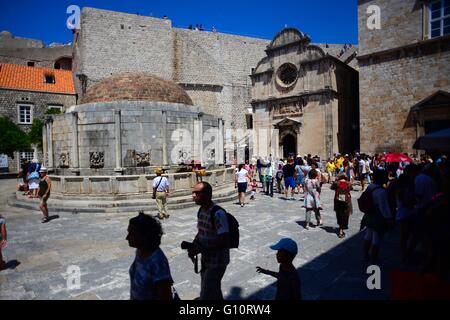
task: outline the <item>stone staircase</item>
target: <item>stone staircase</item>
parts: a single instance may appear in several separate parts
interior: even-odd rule
[[[154,213],[157,209],[155,200],[151,199],[151,195],[147,198],[120,200],[94,199],[89,199],[83,200],[79,197],[72,199],[68,196],[65,198],[57,197],[49,199],[48,206],[50,213],[55,212],[88,213],[114,213],[137,212],[141,210]],[[22,195],[22,192],[17,192],[8,198],[8,205],[15,207],[31,210],[39,210],[39,199],[31,199],[26,196]],[[169,197],[168,202],[168,210],[174,210],[196,206],[192,199],[192,194]],[[233,184],[217,190],[213,194],[213,201],[220,203],[237,200],[237,192]]]

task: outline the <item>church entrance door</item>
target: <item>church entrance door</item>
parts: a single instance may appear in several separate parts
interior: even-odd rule
[[[282,145],[283,149],[283,158],[288,158],[288,157],[293,155],[295,158],[295,156],[297,153],[297,143],[296,138],[295,136],[291,134],[287,134],[283,139]]]

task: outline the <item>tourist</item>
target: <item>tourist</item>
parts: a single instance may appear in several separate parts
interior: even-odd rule
[[[28,182],[27,184],[28,170],[29,164],[25,158],[22,158],[21,161],[21,170],[19,176],[20,177],[22,178],[23,187],[23,191],[24,191],[23,195],[26,195],[28,191]]]
[[[197,226],[198,232],[193,242],[193,246],[188,249],[188,255],[193,260],[197,255],[201,253],[201,285],[200,300],[223,300],[223,296],[221,288],[221,281],[225,273],[227,266],[230,261],[230,243],[228,219],[224,210],[212,201],[212,188],[210,184],[206,182],[200,182],[193,188],[193,199],[196,204],[200,206],[197,216],[198,221]]]
[[[153,217],[140,212],[138,216],[129,220],[128,233],[126,239],[131,247],[136,249],[136,253],[135,258],[129,270],[130,280],[130,300],[173,300],[172,289],[173,282],[168,261],[164,253],[160,248],[163,231],[160,223]]]
[[[38,198],[39,181],[40,178],[39,171],[41,167],[37,159],[33,159],[31,164],[28,169],[28,180],[29,198]]]
[[[7,265],[5,261],[3,260],[2,251],[7,245],[7,236],[6,221],[4,217],[0,214],[0,271],[6,269]]]
[[[298,272],[293,264],[293,261],[298,252],[298,248],[296,242],[289,238],[282,238],[277,244],[270,246],[271,249],[277,251],[276,257],[277,261],[280,265],[279,268],[279,272],[276,272],[264,269],[260,267],[256,267],[258,273],[269,275],[277,279],[277,289],[275,299],[278,300],[302,300],[301,289],[301,281]]]
[[[331,190],[335,190],[334,203],[334,210],[336,214],[337,222],[339,227],[338,232],[338,238],[344,238],[346,235],[344,230],[348,229],[349,218],[352,213],[352,204],[350,191],[354,189],[352,186],[347,180],[347,176],[344,174],[340,174],[335,182],[330,186]]]
[[[165,218],[169,218],[170,214],[168,213],[167,204],[167,199],[169,195],[169,189],[170,185],[168,179],[162,176],[163,171],[160,167],[155,170],[157,177],[153,181],[153,187],[157,205],[158,213],[157,217],[161,220]]]
[[[283,164],[281,163],[278,164],[278,169],[276,173],[277,191],[280,195],[282,193],[283,189],[282,181],[284,176],[283,175]]]
[[[326,165],[326,171],[328,176],[327,183],[329,184],[331,183],[331,179],[335,170],[335,166],[331,158],[329,158]]]
[[[262,189],[263,192],[265,192],[265,186],[263,178],[263,169],[261,169],[265,166],[263,165],[261,157],[258,157],[256,166],[257,168],[257,170]]]
[[[289,200],[288,199],[289,188],[291,188],[291,200],[295,200],[295,196],[294,198],[295,193],[296,183],[294,177],[295,168],[293,164],[294,163],[293,159],[289,159],[287,164],[283,167],[283,173],[285,185],[285,200]]]
[[[247,190],[248,182],[252,179],[247,170],[245,170],[244,165],[240,164],[237,171],[235,175],[235,188],[238,188],[239,204],[242,207],[246,206],[245,205],[245,195]]]
[[[373,264],[379,264],[379,253],[383,236],[388,230],[389,226],[393,226],[393,216],[389,204],[387,190],[383,187],[388,181],[388,173],[384,170],[378,170],[374,172],[374,180],[372,184],[367,187],[366,191],[371,199],[372,208],[370,213],[365,213],[361,222],[361,227],[366,227],[366,231],[363,244],[363,253],[365,261],[369,261]]]
[[[269,196],[273,197],[273,184],[274,168],[274,164],[271,162],[269,162],[266,169],[265,173],[266,189],[266,195]]]
[[[249,199],[254,200],[255,200],[255,198],[257,191],[257,184],[256,179],[253,179],[253,180],[250,185],[251,187],[251,198]]]
[[[358,163],[358,177],[360,181],[361,187],[361,191],[364,191],[365,187],[365,180],[367,179],[367,175],[368,173],[364,156],[360,156],[358,159],[357,165]]]
[[[410,165],[405,168],[404,173],[400,176],[395,190],[396,206],[397,211],[396,214],[396,219],[400,224],[400,252],[402,261],[405,262],[408,258],[408,243],[410,239],[415,219],[415,212],[414,207],[415,203],[414,188],[414,181],[418,171],[418,167],[414,165]]]
[[[297,163],[295,166],[296,182],[298,194],[304,193],[304,189],[305,175],[303,171],[302,167],[304,164],[303,159],[300,158],[302,157],[297,156]]]
[[[44,217],[41,222],[46,223],[50,221],[47,203],[50,196],[52,184],[52,182],[50,178],[47,174],[47,170],[45,167],[41,167],[39,172],[40,174],[40,178],[38,195],[41,201],[40,205],[39,207],[42,212],[44,216]]]
[[[317,180],[317,170],[309,170],[308,177],[305,181],[305,194],[304,205],[306,210],[305,229],[308,231],[311,223],[311,213],[314,211],[317,222],[317,226],[323,225],[321,218],[320,210],[322,210],[319,191],[320,191],[320,184]]]

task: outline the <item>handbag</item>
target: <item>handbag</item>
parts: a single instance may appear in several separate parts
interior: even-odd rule
[[[163,177],[160,177],[160,180],[156,187],[153,188],[153,190],[152,199],[156,199],[156,195],[157,189],[160,185],[162,181]]]

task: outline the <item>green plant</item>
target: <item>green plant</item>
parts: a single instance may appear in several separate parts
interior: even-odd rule
[[[29,136],[17,125],[9,119],[5,117],[0,117],[0,154],[2,153],[14,158],[14,152],[18,151],[27,150],[31,149]]]
[[[29,143],[38,145],[38,147],[42,149],[42,135],[43,123],[40,119],[36,118],[35,117],[32,124],[31,129],[28,134],[29,139]]]

